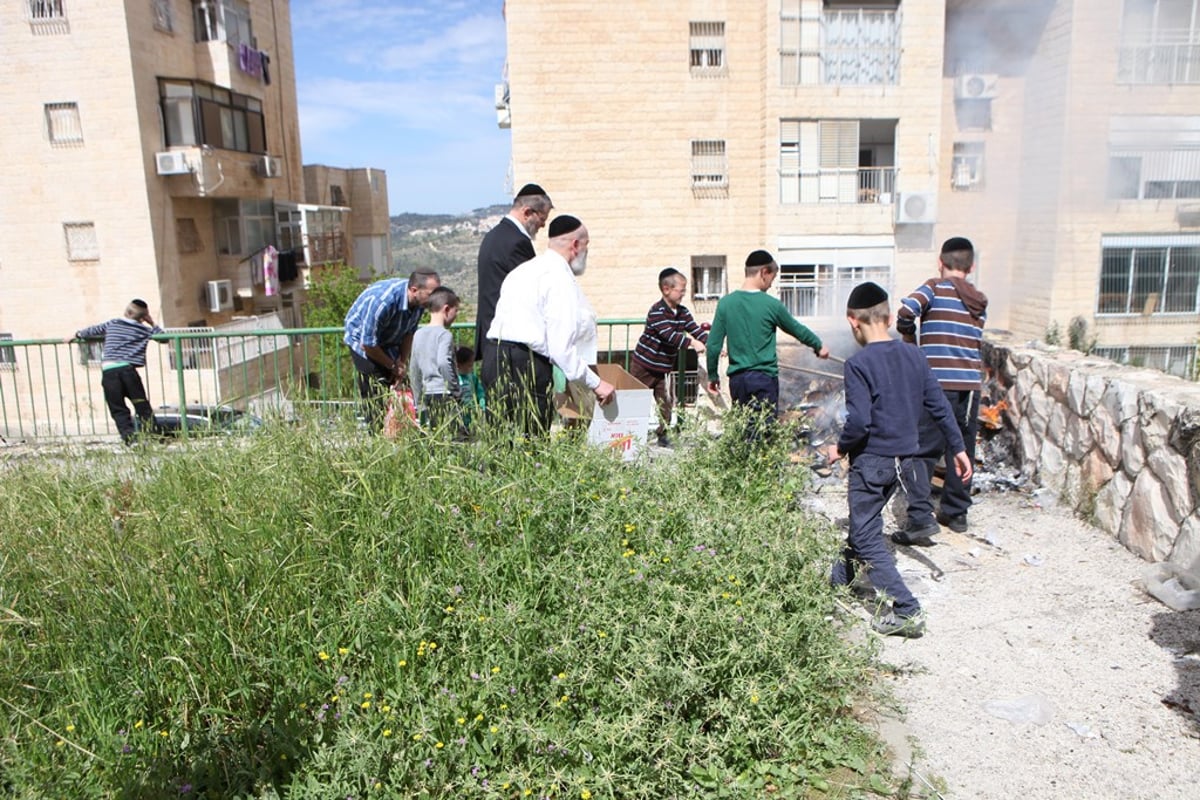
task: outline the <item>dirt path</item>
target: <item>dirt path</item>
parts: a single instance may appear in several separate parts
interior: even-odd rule
[[[881,659],[896,670],[886,678],[903,709],[902,723],[884,728],[904,771],[913,772],[913,797],[1022,800],[1102,798],[1200,798],[1200,611],[1174,612],[1137,588],[1144,563],[1103,533],[1079,521],[1066,510],[1043,506],[1029,496],[1013,493],[978,496],[967,536],[944,530],[934,547],[897,548],[900,570],[928,613],[928,632],[920,640],[884,639]],[[815,497],[815,507],[832,518],[846,517],[845,490],[826,484]]]

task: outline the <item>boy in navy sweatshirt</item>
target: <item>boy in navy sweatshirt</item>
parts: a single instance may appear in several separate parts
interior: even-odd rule
[[[871,582],[894,602],[891,610],[877,614],[871,628],[882,634],[915,638],[923,635],[925,624],[921,607],[900,576],[894,557],[883,542],[882,510],[899,485],[917,480],[922,466],[919,460],[918,428],[923,410],[932,415],[954,455],[954,466],[964,481],[970,478],[972,469],[953,413],[925,357],[916,349],[888,335],[891,318],[887,292],[875,283],[869,282],[856,286],[847,299],[847,320],[861,349],[845,362],[844,374],[847,415],[838,443],[829,447],[830,462],[849,455],[851,465],[848,479],[850,522],[848,540],[840,558],[834,564],[830,581],[835,585],[848,585],[854,578],[856,562],[866,562]]]
[[[125,400],[132,402],[134,411],[142,422],[144,428],[152,430],[154,426],[153,413],[137,368],[145,366],[146,350],[150,337],[164,331],[152,319],[147,304],[142,300],[134,299],[127,306],[124,317],[115,319],[79,330],[68,341],[103,338],[101,385],[110,413],[125,444],[132,444],[137,429]]]

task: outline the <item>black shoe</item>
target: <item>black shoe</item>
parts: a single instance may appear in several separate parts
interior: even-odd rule
[[[953,531],[957,533],[965,533],[968,529],[968,523],[966,514],[951,516],[939,513],[937,516],[937,522]]]
[[[898,545],[915,546],[933,546],[932,536],[940,532],[940,527],[936,522],[920,528],[907,528],[895,531],[891,535],[892,541]]]
[[[657,440],[657,446],[661,448],[672,448],[672,444],[667,435],[665,433],[658,435]]]

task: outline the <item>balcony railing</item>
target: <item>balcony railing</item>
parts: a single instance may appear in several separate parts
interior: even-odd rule
[[[1117,82],[1129,84],[1200,84],[1200,40],[1173,43],[1130,44],[1121,46],[1118,58]]]
[[[861,167],[836,169],[781,171],[781,202],[786,204],[803,203],[825,203],[890,204],[894,198],[896,171],[895,167]]]

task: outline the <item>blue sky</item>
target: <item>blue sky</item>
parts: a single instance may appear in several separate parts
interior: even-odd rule
[[[291,7],[303,161],[341,167],[375,167],[387,170],[390,212],[457,213],[512,199],[505,184],[510,156],[509,131],[497,128],[493,86],[501,80],[505,56],[505,31],[501,0],[293,0]]]

